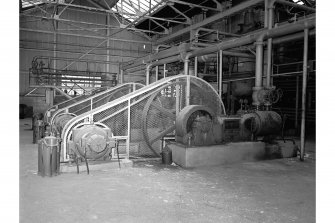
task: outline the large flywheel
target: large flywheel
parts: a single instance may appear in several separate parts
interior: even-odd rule
[[[181,79],[171,82],[159,88],[153,92],[147,100],[143,108],[142,119],[142,125],[143,137],[149,149],[157,156],[159,156],[161,145],[161,141],[164,136],[175,136],[177,114],[186,107],[186,95],[187,79]],[[190,92],[189,105],[194,105],[207,106],[212,112],[213,116],[222,114],[224,108],[221,100],[213,87],[211,86],[205,81],[199,78],[194,77],[190,77]]]
[[[186,81],[179,81],[177,82],[171,83],[160,88],[155,91],[151,95],[148,99],[144,107],[142,115],[142,126],[143,136],[146,143],[149,148],[156,156],[160,156],[159,154],[160,140],[165,136],[170,134],[174,132],[176,127],[175,123],[176,119],[176,108],[181,108],[185,102],[181,99],[185,97],[185,91]]]

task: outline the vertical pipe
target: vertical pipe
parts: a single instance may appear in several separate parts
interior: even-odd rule
[[[189,106],[190,104],[190,84],[191,80],[190,79],[190,75],[187,76],[186,89],[186,96],[185,94],[186,102],[186,106]]]
[[[268,89],[271,85],[272,66],[272,38],[269,38],[267,41],[267,69],[266,82],[266,86]],[[268,20],[269,18],[268,24],[268,28],[269,30],[272,29],[273,23],[273,6],[270,6],[269,9]]]
[[[120,84],[123,84],[124,80],[124,72],[121,68],[120,73],[120,77],[119,78]]]
[[[163,69],[163,78],[166,78],[166,64],[164,64],[163,67],[164,71]]]
[[[216,61],[217,63],[216,62],[217,74],[217,88],[219,91],[219,52],[217,52],[216,55]]]
[[[296,97],[295,112],[295,128],[297,131],[298,127],[298,117],[299,101],[299,75],[297,75],[296,78]]]
[[[110,35],[110,15],[111,14],[107,13],[107,27],[108,25],[107,32],[107,43],[106,54],[107,54],[106,58],[107,62],[106,67],[107,77],[109,80],[108,74],[109,76],[110,70],[110,63],[109,65],[110,59],[110,38],[108,38]]]
[[[198,57],[195,57],[194,61],[195,59],[194,68],[194,73],[195,77],[198,77]]]
[[[156,81],[158,81],[158,76],[159,70],[159,66],[156,66],[156,71],[155,69],[156,73],[156,77],[155,75]]]
[[[309,31],[310,30],[306,29],[304,31],[304,45],[303,64],[303,70],[302,89],[302,112],[301,129],[300,152],[300,160],[303,161],[304,161],[305,146],[305,123],[306,103],[306,98],[307,78],[307,72],[308,48],[308,35]]]
[[[221,57],[223,57],[222,52],[222,50],[220,50],[219,53],[219,81],[218,79],[219,83],[219,94],[221,101],[222,99],[222,67],[223,69],[222,62],[223,58]]]
[[[128,101],[128,112],[127,116],[128,114],[127,121],[128,121],[127,124],[128,129],[126,130],[128,131],[127,135],[128,135],[126,148],[127,158],[128,160],[129,158],[130,145],[131,135],[131,129],[130,127],[131,123],[131,118],[130,120],[131,116],[130,103],[130,98]]]
[[[176,89],[175,87],[176,93],[175,95],[176,99],[176,116],[178,116],[180,109],[180,84],[179,86],[178,81],[177,79]]]
[[[187,57],[184,62],[184,75],[189,75],[189,60]]]
[[[149,64],[148,66],[147,64],[146,71],[146,85],[149,85],[150,83],[150,76],[151,64]]]
[[[231,114],[232,114],[231,111],[231,83],[229,80],[227,88],[227,101],[228,113]],[[229,66],[228,64],[229,68],[229,77],[231,77],[232,71],[232,59],[230,56],[228,59]]]
[[[262,82],[263,64],[263,41],[258,41],[254,44],[256,44],[256,66],[255,83],[255,87],[260,87],[262,86]]]
[[[264,28],[267,28],[268,26],[268,1],[270,0],[264,0]]]

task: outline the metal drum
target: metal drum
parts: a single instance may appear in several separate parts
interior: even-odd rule
[[[52,176],[57,175],[59,174],[60,164],[60,155],[59,138],[57,138],[53,136],[48,136],[43,139],[39,140],[38,147],[38,175],[43,176]]]

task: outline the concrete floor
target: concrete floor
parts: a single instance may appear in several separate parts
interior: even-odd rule
[[[55,222],[150,222],[283,222],[315,222],[315,144],[308,142],[306,150],[309,156],[304,163],[295,158],[254,162],[248,162],[212,167],[189,169],[183,169],[177,166],[165,166],[156,161],[135,163],[133,168],[115,169],[107,171],[95,171],[88,175],[84,172],[78,175],[70,173],[63,174],[51,178],[47,177],[43,178],[37,175],[37,146],[32,143],[31,119],[20,120],[20,222],[42,223]]]

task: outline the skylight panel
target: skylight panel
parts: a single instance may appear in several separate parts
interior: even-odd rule
[[[22,8],[25,8],[30,7],[35,5],[39,5],[43,3],[40,1],[34,1],[30,0],[32,1],[25,0],[27,1],[22,1]]]
[[[150,6],[150,0],[119,0],[116,5],[113,9],[114,11],[118,11],[118,13],[122,15],[127,19],[132,22],[133,21],[136,19],[136,16],[139,16],[139,13],[144,13],[148,11]],[[151,8],[155,7],[160,1],[151,0]],[[115,9],[117,6],[117,10]]]

